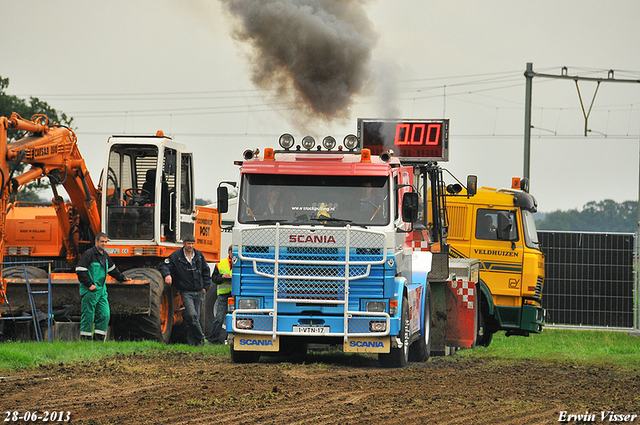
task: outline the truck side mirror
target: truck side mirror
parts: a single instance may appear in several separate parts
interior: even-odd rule
[[[467,196],[474,196],[477,192],[477,176],[473,175],[469,175],[467,178],[467,183],[466,187],[467,191]]]
[[[499,211],[497,217],[498,224],[497,229],[497,240],[509,240],[513,239],[510,236],[513,225],[513,223],[509,212],[505,211]]]
[[[224,186],[218,186],[217,191],[217,205],[218,213],[220,214],[228,212],[228,188]]]
[[[413,192],[407,192],[403,194],[402,203],[402,220],[405,222],[414,223],[418,220],[419,202],[419,197],[417,193]]]

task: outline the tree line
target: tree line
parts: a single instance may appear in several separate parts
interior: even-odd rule
[[[617,203],[609,199],[597,202],[593,201],[586,203],[580,212],[576,209],[565,211],[558,210],[550,213],[543,214],[539,214],[542,218],[536,220],[537,230],[583,231],[604,232],[624,232],[635,233],[638,229],[638,201],[625,201],[621,203]]]

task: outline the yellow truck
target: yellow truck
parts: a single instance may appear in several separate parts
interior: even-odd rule
[[[545,312],[541,304],[542,292],[545,278],[544,255],[539,244],[533,214],[537,209],[537,203],[534,197],[520,187],[526,188],[526,181],[514,178],[511,189],[481,187],[473,197],[467,197],[465,191],[447,197],[446,204],[449,225],[448,241],[450,245],[449,256],[453,258],[474,258],[480,261],[478,340],[477,345],[489,346],[494,332],[505,330],[507,336],[514,335],[527,336],[531,333],[540,333],[544,324]]]

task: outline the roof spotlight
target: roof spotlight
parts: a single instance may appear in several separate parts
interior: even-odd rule
[[[322,143],[323,147],[328,150],[330,150],[334,148],[335,147],[337,143],[334,137],[330,136],[326,136],[323,140]]]
[[[290,134],[289,133],[285,133],[280,136],[279,140],[279,144],[283,149],[288,150],[294,145],[295,141],[294,137]]]
[[[301,143],[304,148],[308,150],[310,150],[314,147],[316,143],[315,139],[311,136],[308,135],[303,138]]]
[[[344,137],[343,144],[347,149],[352,150],[356,149],[358,146],[359,142],[357,136],[353,135],[354,134],[350,134]]]

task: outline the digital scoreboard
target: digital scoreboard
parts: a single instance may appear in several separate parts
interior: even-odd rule
[[[366,148],[371,150],[372,155],[379,155],[390,149],[394,151],[394,156],[399,157],[401,161],[448,161],[448,153],[449,119],[427,119],[423,120],[415,119],[400,120],[396,119],[367,119],[359,118],[358,123],[358,137],[361,142],[362,148]]]

